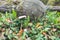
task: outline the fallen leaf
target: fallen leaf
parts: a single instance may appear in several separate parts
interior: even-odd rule
[[[51,30],[55,32],[55,31],[58,29],[54,28]]]
[[[21,36],[24,30],[22,28],[17,35],[17,36]]]
[[[13,22],[11,21],[10,18],[8,18],[5,20],[9,23]]]
[[[46,32],[42,32],[43,35],[47,35]]]
[[[40,23],[38,23],[37,22],[36,27],[39,27],[40,25]]]

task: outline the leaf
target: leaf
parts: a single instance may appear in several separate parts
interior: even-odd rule
[[[24,30],[22,28],[17,35],[20,36],[21,36]]]
[[[6,18],[6,22],[10,23],[11,22],[10,18]]]
[[[36,27],[39,27],[40,25],[40,23],[38,23],[37,22]]]
[[[6,12],[5,16],[8,17],[9,17],[9,14]]]
[[[24,19],[24,24],[23,24],[26,28],[28,26],[30,19],[29,15],[26,19],[25,21]]]
[[[17,17],[17,14],[13,8],[12,10],[12,17],[15,18]]]

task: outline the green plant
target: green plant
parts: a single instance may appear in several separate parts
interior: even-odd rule
[[[59,34],[60,36],[60,29],[59,31],[60,27],[60,23],[59,18],[60,18],[59,14],[60,16],[59,12],[55,11],[52,12],[48,11],[45,17],[37,19],[38,20],[32,20],[30,23],[30,19],[31,20],[29,16],[28,16],[24,18],[21,17],[23,16],[17,17],[17,16],[16,12],[14,10],[13,8],[12,13],[10,13],[6,12],[5,14],[1,13],[0,14],[0,31],[3,31],[0,33],[3,33],[3,35],[7,36],[5,40],[8,38],[8,40],[27,40],[25,39],[30,40],[28,39],[33,40],[60,40],[59,36],[60,38]]]

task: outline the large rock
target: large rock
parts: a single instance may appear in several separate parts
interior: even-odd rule
[[[30,16],[31,18],[34,17],[38,17],[36,18],[41,17],[45,14],[46,10],[46,6],[39,0],[23,0],[23,5],[22,3],[23,7],[23,13]]]

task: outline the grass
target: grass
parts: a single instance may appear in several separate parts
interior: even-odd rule
[[[25,39],[30,40],[60,40],[60,12],[54,11],[52,12],[48,11],[46,15],[45,16],[45,17],[37,19],[38,20],[34,20],[30,21],[30,17],[29,16],[19,19],[21,18],[17,17],[17,15],[15,11],[13,10],[12,9],[12,13],[7,13],[6,11],[6,14],[0,13],[0,35],[4,38],[2,38],[0,37],[1,40],[3,39],[8,40],[27,40]],[[22,17],[21,15],[20,17]],[[2,36],[2,35],[3,35],[4,36]]]

